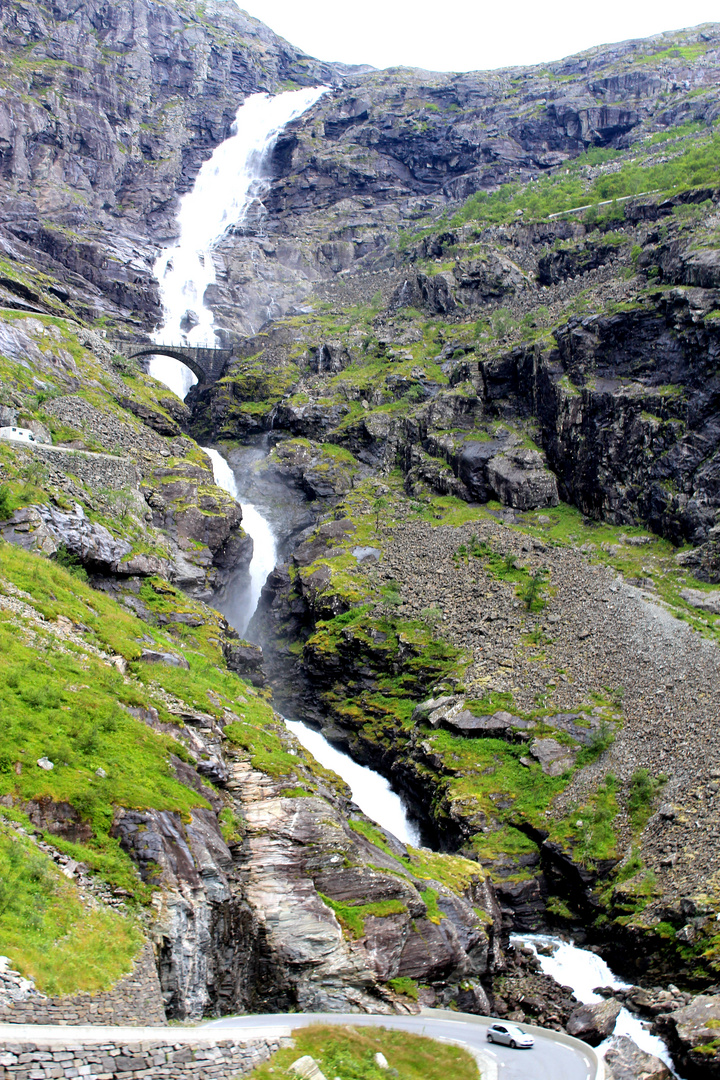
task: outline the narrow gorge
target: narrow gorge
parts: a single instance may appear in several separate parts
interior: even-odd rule
[[[12,0],[0,10],[0,866],[0,1012],[2,1022],[81,1023],[100,1009],[117,1024],[286,1011],[401,1014],[442,1007],[568,1032],[600,1047],[614,1080],[720,1077],[720,746],[718,739],[720,600],[720,25],[600,47],[544,66],[455,74],[320,63],[226,0],[134,0],[122,7]]]

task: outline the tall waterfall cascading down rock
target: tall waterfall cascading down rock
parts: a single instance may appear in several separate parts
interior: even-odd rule
[[[179,214],[180,237],[176,246],[158,256],[155,269],[161,285],[165,323],[155,336],[157,344],[181,341],[191,345],[209,345],[215,341],[214,317],[204,298],[215,277],[211,246],[231,225],[238,224],[262,189],[264,160],[283,127],[313,104],[326,90],[321,87],[288,92],[273,98],[262,94],[252,95],[238,110],[234,132],[202,167],[192,191],[184,197]],[[357,805],[404,842],[419,843],[418,829],[410,821],[399,798],[382,776],[356,763],[329,744],[322,735],[298,721],[287,721],[289,728],[307,749],[320,756],[321,764],[334,769],[349,783]],[[243,525],[254,545],[247,586],[226,597],[225,610],[240,634],[244,634],[257,605],[262,586],[276,563],[277,546],[270,525],[252,503],[242,502]],[[196,377],[178,361],[158,356],[151,362],[150,373],[184,398]],[[204,448],[211,460],[216,484],[237,500],[239,491],[232,469],[216,448]],[[188,325],[188,315],[195,315],[194,325]]]
[[[541,68],[455,75],[397,69],[379,72],[315,63],[225,1],[200,8],[183,0],[136,0],[129,6],[8,3],[0,19],[5,129],[0,222],[0,423],[33,425],[38,440],[0,453],[0,505],[8,509],[0,571],[3,657],[26,651],[15,686],[0,667],[10,722],[0,737],[0,848],[8,805],[28,814],[58,858],[62,838],[92,851],[119,844],[125,867],[95,876],[135,891],[156,958],[169,1018],[246,1010],[412,1009],[411,999],[561,1028],[599,1043],[608,1032],[659,1053],[640,1022],[664,1037],[684,1078],[720,1076],[720,919],[717,894],[719,777],[715,697],[720,675],[719,520],[720,190],[717,186],[720,26],[600,48]],[[130,359],[129,339],[160,325],[160,288],[167,322],[151,349],[217,346],[183,404]],[[563,935],[527,948],[506,949],[508,930]],[[160,358],[152,371],[183,395],[191,379]],[[646,1074],[615,1045],[616,1080]],[[65,549],[89,577],[84,582],[39,557],[65,562]],[[48,704],[30,701],[39,652]],[[414,810],[433,841],[421,848],[411,824]],[[86,669],[67,676],[68,640]],[[253,96],[314,82],[305,95]]]
[[[378,773],[353,761],[349,756],[332,746],[319,731],[315,731],[300,721],[285,719],[288,729],[322,766],[333,770],[349,785],[355,802],[366,815],[406,844],[419,845],[420,837],[417,826],[411,821],[399,795],[393,791],[388,781]],[[243,634],[253,614],[263,585],[275,564],[276,544],[271,528],[258,509],[247,502],[242,503],[244,527],[254,541],[254,556],[249,568],[250,581],[237,597],[228,596],[223,606],[228,616],[234,609],[241,616],[235,627]],[[236,499],[238,495],[237,483],[231,468],[219,452],[210,448],[204,448],[211,459],[216,483]]]
[[[238,109],[232,135],[219,146],[201,168],[192,191],[183,197],[178,216],[180,237],[174,246],[161,252],[155,263],[154,273],[160,284],[163,312],[163,325],[154,335],[155,344],[186,344],[190,346],[214,346],[218,344],[214,315],[207,302],[207,290],[216,281],[212,248],[229,228],[242,222],[254,200],[260,199],[267,182],[265,167],[268,155],[285,125],[307,110],[325,91],[325,87],[313,87],[271,96],[264,94],[252,94]],[[150,373],[184,398],[197,379],[183,364],[168,357],[156,357],[150,363]]]

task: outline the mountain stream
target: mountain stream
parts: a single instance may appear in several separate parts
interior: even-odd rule
[[[270,97],[263,94],[251,95],[238,110],[233,133],[201,168],[193,190],[183,198],[179,215],[180,235],[177,245],[162,252],[154,266],[163,297],[164,325],[155,336],[155,343],[216,344],[213,313],[205,304],[205,289],[216,280],[211,248],[229,226],[239,223],[262,188],[262,163],[286,123],[306,110],[324,92],[324,88],[311,88]],[[403,842],[418,846],[421,837],[403,802],[384,777],[360,765],[300,720],[285,719],[288,729],[321,764],[339,774],[351,788],[353,800],[365,814]],[[586,1004],[602,1000],[594,991],[595,986],[627,987],[596,954],[549,935],[514,935],[511,941],[534,949],[543,971],[562,985],[571,986],[578,1000]],[[242,495],[243,527],[255,542],[248,577],[239,578],[219,605],[241,634],[245,634],[267,578],[278,558],[277,538],[265,513]],[[673,1066],[666,1045],[625,1009],[621,1011],[614,1034],[627,1034],[643,1049]],[[149,372],[183,399],[196,379],[185,366],[169,358],[155,357]],[[238,484],[232,468],[217,450],[207,447],[216,484],[239,500]]]

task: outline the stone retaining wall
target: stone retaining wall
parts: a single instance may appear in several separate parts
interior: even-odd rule
[[[69,1039],[61,1044],[55,1042],[45,1045],[32,1042],[11,1042],[3,1032],[0,1038],[0,1080],[113,1080],[229,1080],[249,1073],[289,1040],[285,1038],[255,1040],[245,1043],[229,1040],[193,1045],[183,1041],[173,1042],[171,1033],[165,1041],[144,1041],[138,1044],[109,1041],[101,1043],[75,1042]]]
[[[126,458],[105,454],[76,450],[70,451],[38,443],[30,444],[34,452],[49,465],[63,474],[69,473],[77,477],[85,486],[94,490],[101,489],[116,490],[128,488],[135,489],[140,485],[140,470]]]
[[[134,971],[122,978],[110,990],[93,993],[81,993],[65,997],[46,997],[34,991],[16,999],[0,998],[0,1024],[40,1024],[63,1025],[101,1024],[106,1025],[150,1025],[166,1023],[162,994],[152,948],[147,942],[135,963]]]

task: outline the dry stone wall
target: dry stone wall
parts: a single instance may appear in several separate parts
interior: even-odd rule
[[[165,1024],[166,1020],[160,983],[151,946],[146,944],[136,962],[134,970],[122,979],[110,990],[93,994],[84,993],[63,997],[47,997],[33,990],[21,995],[8,993],[0,994],[0,1024],[103,1025],[130,1025]]]
[[[128,1042],[124,1040],[98,1042],[82,1040],[20,1041],[0,1029],[0,1080],[74,1080],[79,1077],[89,1080],[195,1080],[230,1080],[249,1073],[289,1040],[285,1038],[256,1040],[241,1044],[232,1040],[192,1042],[173,1034],[164,1039],[152,1039],[140,1042]]]
[[[140,470],[126,458],[97,453],[35,445],[33,451],[52,468],[64,475],[70,473],[77,477],[85,485],[95,490],[99,489],[118,490],[126,488],[136,489],[140,481]]]

